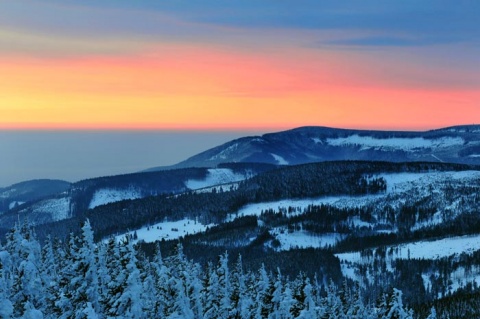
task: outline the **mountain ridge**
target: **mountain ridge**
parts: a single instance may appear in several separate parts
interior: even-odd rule
[[[480,165],[480,125],[459,125],[424,131],[389,131],[334,128],[321,126],[305,126],[283,131],[263,134],[264,135],[242,137],[204,151],[174,165],[149,168],[144,171],[152,171],[176,168],[193,167],[214,167],[220,163],[235,162],[255,162],[279,165],[294,165],[322,161],[351,160],[372,160],[400,162],[405,161],[420,161],[447,162]]]

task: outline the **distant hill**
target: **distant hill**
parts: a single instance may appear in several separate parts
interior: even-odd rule
[[[31,180],[18,183],[5,188],[0,188],[0,214],[28,202],[32,202],[41,198],[66,191],[72,185],[68,182],[60,180],[41,179],[37,180]]]
[[[231,164],[222,164],[215,168],[188,168],[100,177],[84,180],[71,184],[65,182],[56,188],[47,181],[35,181],[20,183],[0,191],[0,199],[4,205],[5,209],[0,216],[0,228],[11,228],[21,218],[28,217],[30,222],[37,225],[71,218],[90,209],[116,202],[133,200],[152,196],[177,194],[190,191],[211,191],[212,186],[224,187],[226,189],[233,187],[241,181],[263,172],[275,169],[276,165],[248,163],[235,163]]]
[[[402,162],[413,161],[446,162],[468,164],[480,164],[480,125],[467,125],[450,127],[422,132],[408,131],[381,131],[342,129],[322,127],[302,127],[282,132],[239,138],[191,157],[169,168],[200,167],[214,167],[220,163],[239,162],[249,162],[266,163],[280,165],[294,165],[320,161],[357,160]],[[157,167],[146,170],[151,171],[166,169],[161,167]]]

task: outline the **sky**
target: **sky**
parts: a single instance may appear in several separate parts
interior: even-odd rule
[[[480,122],[480,2],[473,0],[336,1],[332,0],[228,0],[174,0],[152,1],[110,0],[97,1],[45,0],[0,0],[0,129],[3,133],[25,131],[93,131],[98,132],[117,131],[185,132],[212,132],[229,137],[235,132],[268,132],[309,125],[388,130],[420,130]],[[216,140],[206,139],[202,145],[212,145]],[[21,153],[12,147],[2,152]]]

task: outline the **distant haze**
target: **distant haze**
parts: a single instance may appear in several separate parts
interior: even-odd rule
[[[88,178],[136,172],[152,167],[175,164],[193,155],[236,138],[251,135],[264,134],[260,132],[240,131],[141,131],[0,131],[0,187],[5,187],[21,181],[43,178],[66,180],[72,182]]]

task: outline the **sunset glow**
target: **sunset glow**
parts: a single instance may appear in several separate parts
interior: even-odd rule
[[[473,54],[478,50],[478,43],[462,45],[464,57],[451,54],[452,46],[441,43],[433,45],[389,46],[382,45],[359,48],[360,43],[312,47],[307,44],[317,38],[331,44],[341,40],[350,32],[355,35],[363,29],[344,31],[339,39],[332,41],[333,31],[302,29],[301,25],[283,26],[274,34],[271,27],[226,25],[191,21],[180,12],[162,11],[147,14],[148,8],[116,9],[91,6],[80,8],[52,2],[47,7],[79,19],[85,14],[92,14],[92,24],[98,23],[98,33],[88,33],[85,26],[72,23],[74,30],[55,31],[40,17],[38,30],[29,25],[2,22],[9,26],[0,32],[0,129],[7,129],[233,129],[283,129],[306,125],[382,129],[425,129],[460,124],[472,124],[480,121],[480,59]],[[144,30],[112,34],[108,25],[95,17],[109,12],[113,25],[126,15],[135,20],[147,19],[155,14],[180,35],[163,34],[163,25],[148,32],[158,31],[158,35],[143,34]],[[0,10],[19,10],[19,5],[1,4]],[[60,26],[66,21],[59,19],[50,23]],[[32,6],[41,7],[36,1],[30,1]]]

